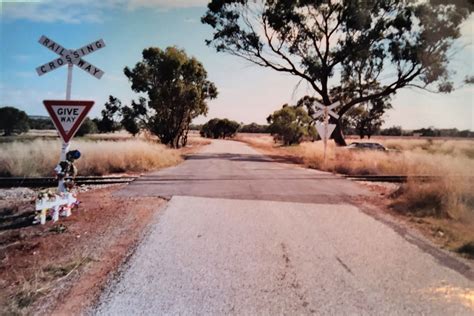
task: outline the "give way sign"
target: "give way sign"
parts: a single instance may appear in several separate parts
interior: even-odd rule
[[[45,100],[43,102],[55,126],[64,142],[67,143],[75,134],[86,117],[87,114],[93,106],[94,101],[60,100]]]

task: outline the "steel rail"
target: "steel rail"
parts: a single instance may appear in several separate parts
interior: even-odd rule
[[[57,186],[57,179],[53,177],[0,177],[0,188],[22,187],[37,188]],[[344,179],[359,181],[382,182],[402,183],[406,182],[410,179],[418,181],[432,181],[444,178],[441,176],[427,176],[415,175],[411,176],[401,175],[341,175]],[[131,183],[139,177],[131,176],[119,176],[89,177],[82,176],[74,178],[77,185],[89,185],[112,184]],[[177,181],[210,180],[210,179],[196,179],[189,178],[184,179],[166,178],[148,178],[145,176],[139,180],[145,182]],[[302,178],[302,180],[310,180],[313,178]],[[222,179],[213,179],[212,180],[224,180]],[[314,178],[314,180],[318,180],[320,178]],[[225,179],[229,181],[234,179]],[[237,179],[238,180],[246,180],[244,179]]]
[[[57,186],[58,180],[54,177],[0,177],[0,188],[22,187],[37,188],[48,187],[52,187]],[[77,185],[92,185],[109,184],[113,184],[128,183],[134,181],[137,177],[128,176],[122,177],[113,177],[109,176],[107,177],[76,177],[74,180]]]

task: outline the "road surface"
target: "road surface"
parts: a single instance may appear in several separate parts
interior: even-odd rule
[[[241,143],[230,141],[215,141],[199,154],[193,155],[181,165],[148,175],[121,190],[118,195],[170,197],[167,208],[160,212],[147,235],[124,267],[120,275],[104,293],[99,304],[93,313],[99,315],[149,315],[164,314],[235,315],[326,314],[402,315],[415,314],[444,315],[474,315],[474,288],[472,267],[437,250],[424,241],[399,233],[397,229],[368,215],[349,203],[352,196],[371,194],[357,184],[325,173],[275,162]]]

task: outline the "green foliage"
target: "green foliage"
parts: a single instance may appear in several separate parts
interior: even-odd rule
[[[121,111],[122,117],[121,123],[124,128],[130,133],[134,136],[139,133],[141,129],[146,125],[147,111],[146,98],[141,97],[138,102],[132,101],[132,106],[126,106],[122,107]]]
[[[299,77],[310,85],[321,102],[326,105],[341,101],[338,113],[341,118],[353,107],[368,102],[384,102],[400,89],[411,86],[421,88],[436,87],[439,92],[447,93],[453,90],[452,72],[448,70],[450,49],[456,39],[460,37],[460,25],[469,15],[473,7],[472,2],[457,0],[443,1],[439,0],[419,1],[393,0],[365,1],[349,1],[263,0],[256,3],[246,0],[212,0],[208,5],[208,9],[201,21],[214,29],[212,39],[205,41],[219,52],[225,52],[264,67]],[[341,145],[345,144],[339,120],[331,118],[331,122],[337,125],[334,135],[337,143]]]
[[[200,131],[203,125],[201,124],[190,124],[189,129],[189,130],[196,131]]]
[[[384,129],[383,128],[380,132],[381,135],[388,136],[402,136],[403,133],[402,128],[401,126],[392,126],[392,127]]]
[[[122,104],[120,100],[110,95],[109,97],[109,101],[104,104],[104,108],[101,112],[102,116],[100,119],[94,119],[94,121],[97,126],[98,131],[101,133],[105,133],[114,132],[120,130],[121,126],[119,122],[120,111]]]
[[[0,130],[2,130],[4,136],[9,136],[15,133],[23,133],[29,131],[29,124],[28,126],[29,120],[27,115],[25,112],[13,107],[2,107],[0,110]]]
[[[146,122],[146,128],[159,137],[161,142],[175,148],[185,145],[187,140],[187,135],[191,121],[198,116],[207,113],[208,109],[206,100],[217,97],[217,90],[214,84],[207,80],[207,73],[201,63],[193,57],[188,57],[184,50],[173,47],[169,47],[164,50],[155,47],[151,47],[143,50],[143,59],[135,65],[133,69],[126,67],[123,72],[131,82],[133,91],[147,94],[147,106],[150,110]],[[131,130],[136,130],[134,123],[130,123]]]
[[[414,135],[415,134],[419,134],[420,136],[429,137],[437,137],[441,136],[440,133],[440,131],[432,127],[427,127],[429,128],[423,128],[415,130],[413,130]]]
[[[316,137],[317,133],[314,126],[311,124],[312,120],[304,108],[300,106],[288,106],[286,103],[281,109],[276,111],[266,119],[269,124],[268,131],[274,136],[275,140],[281,140],[286,145],[298,144],[302,141],[304,137],[310,137],[313,139]]]
[[[268,125],[260,125],[256,123],[250,123],[252,124],[247,124],[242,126],[239,131],[242,133],[267,133],[268,131]]]
[[[30,128],[30,129],[41,130],[48,130],[55,129],[54,125],[52,121],[49,117],[35,117],[29,116],[29,119],[28,124]]]
[[[386,103],[379,99],[375,99],[377,100],[372,100],[365,105],[361,105],[353,108],[347,112],[346,118],[348,123],[350,127],[352,127],[362,140],[366,136],[370,139],[371,136],[378,133],[382,124],[384,123],[383,116],[386,110],[391,108],[391,104]]]
[[[212,138],[216,139],[221,138],[225,139],[226,138],[235,136],[235,135],[239,129],[240,125],[238,122],[226,119],[222,119],[214,118],[209,121],[203,125],[200,131],[200,135],[203,137]]]
[[[88,134],[97,133],[98,130],[97,127],[96,123],[88,117],[86,117],[76,133],[75,136],[80,136],[78,137],[84,136]]]

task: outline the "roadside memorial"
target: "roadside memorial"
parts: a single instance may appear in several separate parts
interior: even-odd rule
[[[43,35],[38,42],[45,47],[57,54],[58,57],[36,68],[36,72],[40,76],[66,65],[68,66],[66,89],[66,100],[44,100],[43,103],[51,118],[63,142],[61,148],[59,164],[54,169],[58,182],[57,192],[43,191],[38,194],[36,201],[36,210],[38,213],[33,223],[45,224],[49,212],[53,221],[57,221],[61,215],[67,217],[71,215],[71,209],[79,203],[72,191],[74,184],[74,179],[77,173],[77,169],[74,164],[75,160],[79,159],[81,153],[77,150],[69,151],[70,141],[80,127],[94,103],[94,101],[86,100],[71,100],[72,73],[74,65],[78,67],[95,78],[99,79],[103,76],[104,71],[81,58],[87,55],[105,47],[104,41],[100,39],[75,50],[67,49],[49,38]]]
[[[332,104],[327,106],[320,103],[314,100],[316,107],[320,109],[314,113],[313,119],[323,115],[323,123],[317,122],[316,127],[318,133],[323,141],[324,145],[324,164],[326,161],[327,141],[332,134],[336,126],[335,124],[329,124],[329,115],[337,119],[339,115],[333,111],[341,102],[336,102]]]

